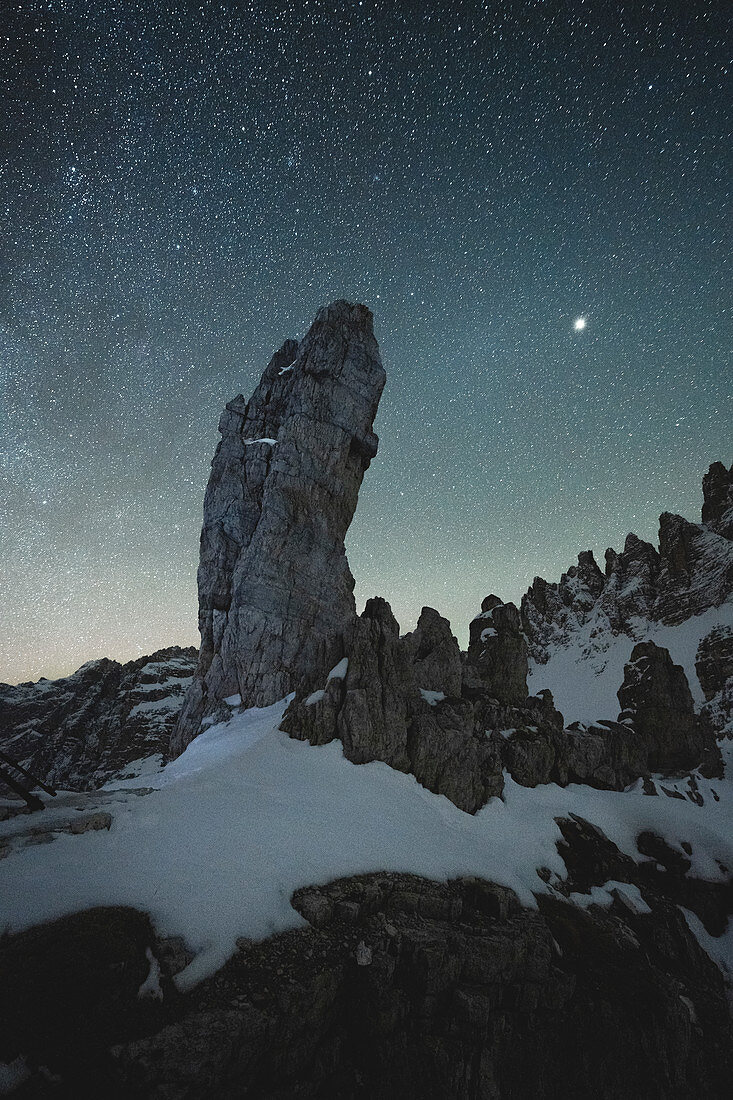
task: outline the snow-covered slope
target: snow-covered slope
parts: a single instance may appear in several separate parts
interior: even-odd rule
[[[733,603],[728,602],[720,607],[714,607],[677,625],[666,625],[636,616],[628,621],[628,633],[615,633],[600,624],[595,615],[569,635],[564,642],[549,644],[545,652],[546,661],[530,660],[528,686],[531,693],[536,694],[547,687],[552,691],[555,703],[568,724],[575,721],[591,723],[601,719],[616,719],[620,710],[616,693],[624,680],[624,667],[636,642],[650,640],[668,649],[674,662],[684,668],[697,708],[706,701],[697,675],[695,660],[700,641],[718,626],[733,626]]]
[[[692,523],[677,515],[661,514],[658,549],[630,533],[621,552],[607,549],[605,573],[599,568],[590,550],[580,553],[577,562],[554,584],[537,577],[522,600],[522,621],[530,656],[529,688],[532,693],[548,687],[567,722],[615,718],[619,708],[616,693],[623,680],[623,669],[636,642],[650,640],[668,649],[675,663],[683,665],[698,708],[706,701],[696,673],[695,660],[699,644],[714,628],[733,625],[733,470],[714,462],[703,480],[703,523]]]
[[[259,939],[304,923],[289,901],[297,888],[365,871],[403,871],[441,880],[472,874],[514,888],[523,904],[535,907],[535,893],[553,891],[536,869],[547,868],[564,878],[566,869],[555,844],[562,837],[555,819],[575,813],[599,826],[624,852],[641,861],[635,840],[642,829],[655,831],[677,850],[683,840],[692,846],[692,874],[720,882],[721,865],[733,866],[733,791],[727,781],[699,780],[704,806],[680,797],[645,797],[639,784],[623,794],[577,786],[524,788],[506,776],[505,792],[473,816],[382,763],[355,765],[345,759],[339,741],[318,748],[291,738],[277,729],[287,701],[268,708],[247,710],[201,734],[176,761],[97,793],[64,795],[39,818],[20,816],[0,824],[0,843],[5,844],[5,858],[0,860],[0,927],[13,931],[94,905],[132,905],[150,913],[161,935],[182,935],[198,954],[177,980],[186,989],[217,969],[234,952],[238,936]],[[60,831],[82,811],[110,814],[80,836]],[[52,843],[39,844],[27,836],[32,825],[57,834]]]

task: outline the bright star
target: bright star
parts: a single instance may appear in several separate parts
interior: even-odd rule
[[[573,324],[574,331],[581,331],[585,328],[587,323],[585,318],[581,316],[581,317],[576,318]]]

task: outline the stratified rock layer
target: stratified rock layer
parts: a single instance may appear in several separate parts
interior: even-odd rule
[[[333,665],[342,648],[343,638],[355,619],[354,588],[343,541],[355,510],[362,478],[378,448],[372,426],[385,380],[368,308],[340,301],[321,309],[301,344],[289,340],[272,359],[249,402],[240,395],[228,404],[219,424],[222,438],[214,458],[205,500],[198,583],[201,648],[198,668],[171,746],[175,756],[199,733],[203,717],[216,715],[226,697],[239,696],[245,705],[268,705]]]
[[[70,677],[13,685],[0,684],[0,751],[32,772],[34,776],[52,786],[74,790],[96,789],[135,760],[166,752],[186,691],[191,684],[197,656],[195,648],[171,647],[122,665],[106,658],[88,662]]]
[[[733,627],[721,626],[713,630],[700,641],[696,657],[696,672],[707,701],[701,711],[702,716],[708,719],[719,737],[733,737]]]

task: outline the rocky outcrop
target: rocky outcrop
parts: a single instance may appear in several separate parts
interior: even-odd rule
[[[700,641],[696,657],[696,671],[706,699],[700,715],[708,720],[719,737],[733,737],[733,628],[720,626],[716,628]]]
[[[727,683],[733,676],[733,627],[717,627],[701,640],[696,657],[696,670],[700,684],[707,700],[712,699],[714,695],[723,690]]]
[[[6,940],[0,949],[0,975],[6,995],[0,1037],[0,1060],[26,1059],[26,1095],[145,1097],[250,1097],[264,1100],[288,1097],[453,1097],[566,1096],[680,1098],[728,1096],[731,1070],[731,1021],[720,973],[697,943],[680,911],[651,885],[625,887],[624,867],[581,820],[561,824],[572,879],[538,898],[539,910],[522,909],[511,889],[475,878],[436,883],[408,875],[370,874],[298,891],[291,900],[308,925],[257,944],[243,940],[236,955],[219,973],[186,996],[175,993],[173,959],[142,914],[123,909],[95,910]],[[590,891],[607,865],[621,875],[621,882],[602,883],[601,904],[590,905]]]
[[[522,623],[533,661],[544,663],[553,647],[566,645],[586,627],[585,646],[602,650],[609,636],[624,634],[637,638],[641,623],[658,622],[675,625],[731,599],[733,592],[733,519],[731,473],[720,463],[713,463],[704,480],[703,522],[697,525],[670,513],[660,515],[659,550],[630,533],[621,553],[607,549],[605,574],[599,569],[590,551],[583,552],[575,565],[554,584],[537,577],[521,602]]]
[[[346,642],[344,656],[325,680],[323,687],[311,693],[300,691],[284,716],[281,727],[293,737],[318,745],[340,738],[346,758],[357,764],[380,760],[401,771],[412,773],[426,788],[445,795],[471,814],[504,789],[499,754],[476,720],[473,703],[460,697],[458,648],[447,621],[431,609],[423,609],[416,632],[400,639],[399,627],[387,602],[380,598],[369,600]],[[425,679],[434,687],[422,686]]]
[[[240,395],[227,405],[219,426],[222,436],[213,463],[205,500],[198,581],[201,646],[198,668],[172,743],[172,754],[180,753],[200,729],[203,717],[215,715],[226,697],[239,696],[244,705],[268,705],[297,688],[305,678],[317,677],[333,666],[343,648],[343,638],[355,621],[354,583],[345,555],[344,538],[354,513],[362,478],[378,448],[372,425],[385,380],[368,308],[340,301],[320,310],[302,342],[287,341],[272,359],[249,402]]]
[[[513,603],[504,604],[496,595],[490,595],[482,602],[480,615],[470,623],[470,637],[466,660],[467,669],[475,674],[487,694],[505,704],[520,704],[528,695],[527,683],[528,663],[526,640],[522,632],[520,613]]]
[[[658,591],[650,618],[669,624],[677,624],[712,607],[716,607],[730,599],[733,592],[733,540],[703,525],[693,524],[679,516],[664,513],[660,518],[659,539],[662,566],[659,573]]]
[[[728,469],[720,462],[715,462],[710,467],[703,480],[703,490],[704,500],[702,512],[702,522],[715,532],[733,540],[733,465]]]
[[[413,633],[405,636],[404,642],[410,653],[410,659],[416,682],[424,691],[441,693],[450,697],[458,697],[461,693],[463,674],[462,658],[458,642],[452,633],[449,621],[432,608],[424,607],[421,612],[416,629]]]
[[[0,684],[0,751],[51,786],[74,790],[96,789],[138,759],[165,753],[186,692],[192,680],[197,654],[194,648],[170,647],[123,665],[106,658],[88,662],[70,677],[13,685]]]
[[[566,729],[549,691],[528,697],[526,683],[527,658],[516,608],[490,597],[483,601],[483,612],[471,625],[471,644],[464,660],[462,682],[458,684],[458,647],[447,622],[432,609],[424,608],[416,631],[401,638],[398,624],[384,599],[370,599],[345,644],[344,654],[316,691],[300,690],[285,715],[280,727],[294,737],[318,746],[340,738],[346,758],[358,764],[379,760],[415,776],[422,785],[445,796],[468,813],[476,813],[491,797],[502,794],[504,769],[521,785],[582,783],[601,789],[622,790],[639,778],[658,773],[675,776],[700,766],[706,775],[720,775],[721,761],[709,721],[696,715],[683,669],[673,665],[667,651],[650,644],[637,646],[619,697],[624,710],[617,721],[605,720],[590,726],[575,723]]]
[[[650,641],[634,646],[630,661],[625,667],[624,681],[617,694],[622,711],[618,721],[633,727],[635,733],[644,744],[648,770],[652,772],[680,774],[702,765],[705,774],[720,774],[720,758],[709,723],[695,714],[694,704],[685,673],[681,666],[673,664],[669,652]]]
[[[518,782],[530,786],[548,782],[585,784],[596,788],[621,790],[639,778],[649,779],[651,775],[682,776],[694,769],[708,777],[722,775],[722,761],[709,717],[696,715],[690,690],[683,668],[673,664],[668,651],[650,642],[637,644],[624,671],[624,680],[618,694],[621,711],[616,721],[603,720],[591,725],[575,723],[563,730],[561,722],[538,724],[535,729],[513,735],[502,755],[505,765]],[[703,798],[693,779],[685,795],[700,804]]]

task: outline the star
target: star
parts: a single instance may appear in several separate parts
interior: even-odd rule
[[[587,322],[585,317],[579,316],[573,323],[573,329],[576,331],[582,331],[586,326]]]

